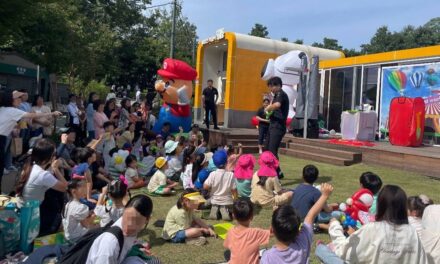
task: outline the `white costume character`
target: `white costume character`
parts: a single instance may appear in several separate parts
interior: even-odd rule
[[[289,101],[289,108],[288,119],[293,118],[295,114],[295,110],[297,95],[297,90],[296,86],[300,81],[300,74],[302,70],[302,61],[301,57],[306,55],[301,51],[295,50],[279,56],[275,59],[269,59],[266,64],[263,68],[262,73],[262,79],[267,80],[273,77],[280,77],[283,83],[282,90],[287,94]]]

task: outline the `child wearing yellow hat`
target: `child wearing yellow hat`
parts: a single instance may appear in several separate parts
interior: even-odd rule
[[[163,195],[169,194],[172,192],[172,188],[176,187],[177,183],[172,181],[168,179],[167,178],[164,172],[168,167],[167,160],[163,157],[158,157],[155,162],[155,166],[157,167],[157,170],[151,178],[147,188],[149,192],[154,194]]]
[[[206,201],[200,193],[193,189],[188,189],[183,192],[176,205],[171,208],[167,215],[163,229],[162,236],[164,239],[173,243],[184,243],[201,246],[207,243],[206,236],[215,236],[214,230],[203,221],[194,215],[194,211],[198,208],[200,204],[206,202]]]

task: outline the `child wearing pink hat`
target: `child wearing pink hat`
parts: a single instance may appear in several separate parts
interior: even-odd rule
[[[249,198],[251,194],[251,184],[253,172],[254,167],[256,162],[254,156],[249,154],[247,154],[240,156],[238,160],[234,171],[234,175],[236,182],[238,194],[240,197],[244,197]]]
[[[289,191],[283,190],[279,181],[277,177],[277,169],[279,165],[278,159],[270,151],[266,151],[261,154],[259,161],[260,168],[253,176],[251,186],[252,184],[252,189],[250,198],[253,203],[261,206],[266,207],[272,206],[274,210],[280,206],[289,203],[293,196],[293,192]]]

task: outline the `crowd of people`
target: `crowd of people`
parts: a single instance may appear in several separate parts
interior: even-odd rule
[[[60,263],[96,263],[160,263],[150,253],[150,245],[137,240],[137,236],[147,225],[153,211],[151,196],[163,196],[176,200],[176,205],[170,208],[163,224],[162,238],[170,243],[184,243],[201,246],[205,245],[210,237],[216,236],[214,228],[195,215],[196,210],[209,210],[208,220],[236,221],[236,226],[229,230],[224,242],[226,262],[235,263],[309,263],[314,232],[328,232],[332,241],[327,245],[318,241],[316,255],[324,263],[440,263],[440,226],[438,222],[440,207],[423,195],[408,198],[403,189],[394,185],[383,185],[381,178],[374,173],[366,172],[360,176],[360,189],[372,195],[368,213],[369,223],[358,221],[348,226],[344,220],[347,215],[342,205],[326,203],[335,187],[326,183],[316,186],[320,170],[311,164],[303,168],[303,182],[293,190],[283,188],[280,180],[283,176],[277,154],[280,138],[285,134],[285,96],[281,94],[281,81],[275,78],[268,83],[275,95],[273,102],[264,102],[265,106],[260,122],[270,123],[264,128],[271,138],[266,152],[261,145],[259,157],[242,153],[241,146],[209,146],[196,123],[187,135],[182,130],[176,135],[170,134],[170,124],[165,123],[158,135],[151,131],[155,120],[146,101],[132,103],[129,99],[122,99],[119,107],[115,98],[108,98],[104,101],[92,92],[87,103],[81,101],[74,95],[70,95],[68,130],[59,136],[58,144],[48,137],[54,132],[49,130],[54,118],[62,114],[45,108],[41,97],[36,98],[34,108],[27,104],[27,96],[21,92],[1,92],[0,98],[0,173],[11,168],[6,158],[11,135],[38,139],[26,146],[31,150],[22,171],[15,194],[24,203],[31,200],[40,202],[40,236],[57,233],[61,229],[69,246],[60,258]],[[257,207],[268,208],[273,211],[269,230],[250,227]],[[273,235],[276,239],[275,245],[261,253],[260,248],[268,244]],[[43,253],[36,251],[29,258],[34,260]]]

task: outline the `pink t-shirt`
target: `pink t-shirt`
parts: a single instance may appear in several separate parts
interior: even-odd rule
[[[259,250],[260,246],[267,245],[269,242],[270,236],[270,232],[271,231],[257,228],[250,228],[234,227],[228,231],[226,238],[224,242],[224,247],[231,250],[231,258],[228,264],[241,264],[245,263],[252,264],[259,264]]]
[[[105,122],[109,121],[109,120],[105,113],[95,112],[94,115],[94,120],[95,134],[95,138],[98,139],[99,139],[100,136],[105,133],[103,126]]]

